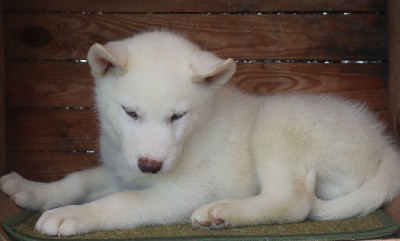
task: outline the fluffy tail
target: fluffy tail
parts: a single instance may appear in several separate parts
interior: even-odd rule
[[[364,183],[357,189],[349,194],[336,199],[326,201],[316,198],[310,214],[310,218],[316,220],[328,220],[341,219],[365,215],[374,211],[388,201],[392,200],[400,191],[400,162],[398,154],[393,148],[389,147],[384,152],[384,154],[376,174],[369,180]]]

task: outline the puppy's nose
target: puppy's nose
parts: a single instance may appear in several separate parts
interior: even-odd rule
[[[161,170],[163,163],[163,162],[155,160],[152,160],[148,158],[139,158],[138,161],[138,166],[140,170],[144,173],[150,173],[154,174],[159,172]]]

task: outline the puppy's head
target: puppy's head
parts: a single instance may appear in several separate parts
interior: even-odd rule
[[[107,141],[111,141],[121,148],[122,155],[125,163],[137,172],[150,173],[166,173],[179,163],[180,157],[184,155],[187,141],[195,130],[201,128],[207,120],[213,105],[213,97],[218,88],[226,83],[236,71],[236,64],[232,59],[222,60],[212,53],[204,51],[194,44],[182,37],[170,32],[160,31],[143,33],[121,41],[110,42],[105,45],[95,44],[89,49],[88,60],[96,85],[96,98],[101,124],[101,130]]]

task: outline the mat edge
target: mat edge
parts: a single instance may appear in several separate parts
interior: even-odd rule
[[[240,236],[236,235],[230,236],[198,236],[176,237],[137,238],[109,239],[88,239],[86,240],[94,241],[117,240],[119,241],[130,240],[144,241],[149,240],[156,241],[179,240],[193,240],[214,241],[237,240],[310,240],[311,237],[314,240],[340,240],[374,238],[379,238],[388,236],[393,234],[399,230],[400,226],[393,221],[383,210],[378,210],[374,213],[383,224],[384,227],[377,229],[351,233],[348,232],[344,233],[333,233],[310,235],[311,234],[295,235],[282,235],[262,236],[258,235],[250,236]],[[25,210],[17,214],[6,219],[1,225],[3,229],[12,240],[29,241],[55,240],[62,241],[78,240],[80,239],[62,238],[49,238],[45,237],[41,238],[26,235],[15,231],[14,229],[16,225],[27,220],[38,212],[36,211]]]

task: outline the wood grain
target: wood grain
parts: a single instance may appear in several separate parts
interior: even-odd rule
[[[69,173],[93,167],[99,165],[99,158],[98,154],[69,153],[54,153],[50,152],[46,153],[18,152],[9,152],[10,160],[10,169],[16,171],[26,178],[36,181],[52,181],[60,179]]]
[[[98,150],[98,125],[95,111],[91,109],[74,109],[70,110],[62,109],[10,109],[8,116],[10,123],[7,133],[8,145],[8,151],[59,152],[70,152],[74,151],[79,152],[90,150]]]
[[[68,62],[29,62],[21,61],[17,62],[9,61],[6,63],[7,83],[7,101],[8,107],[90,107],[94,106],[94,95],[93,91],[94,85],[94,81],[91,77],[89,67],[87,63]]]
[[[389,102],[391,114],[391,128],[393,132],[397,137],[400,141],[400,49],[399,45],[400,41],[400,2],[396,0],[389,0],[388,3],[389,7],[388,12],[388,35],[389,39],[388,43],[389,47],[389,71],[388,75],[389,79]]]
[[[297,91],[318,93],[325,92],[334,92],[343,96],[352,97],[368,102],[370,107],[376,109],[382,109],[387,108],[386,101],[382,96],[385,88],[384,83],[386,76],[386,64],[317,64],[295,63],[238,63],[237,73],[231,81],[231,83],[248,92],[258,94],[262,94]],[[9,107],[77,107],[94,107],[93,91],[94,85],[87,63],[69,62],[40,62],[8,61],[6,65],[7,75],[7,101]]]
[[[5,20],[5,32],[6,58],[11,59],[81,59],[86,57],[86,52],[95,41],[102,43],[117,39],[124,38],[141,31],[158,28],[169,28],[184,34],[208,50],[212,51],[223,57],[232,57],[238,59],[330,59],[334,60],[353,59],[386,59],[386,19],[384,15],[374,14],[326,15],[247,15],[163,14],[112,14],[100,15],[68,14],[22,14],[8,13]]]
[[[298,92],[315,93],[332,93],[366,102],[370,108],[377,109],[386,109],[385,92],[384,80],[386,75],[385,70],[386,68],[384,64],[369,64],[365,65],[351,64],[313,64],[291,63],[254,63],[252,64],[242,64],[238,66],[238,70],[231,83],[238,87],[251,93],[259,94],[282,93]]]
[[[310,0],[229,0],[204,0],[200,1],[196,0],[167,0],[137,0],[133,1],[129,0],[115,0],[111,1],[103,0],[70,0],[66,1],[60,0],[5,0],[5,11],[12,11],[61,12],[117,12],[121,13],[126,12],[144,13],[151,12],[256,12],[275,11],[279,12],[316,11],[385,11],[385,1],[379,0],[338,0],[332,1]]]

